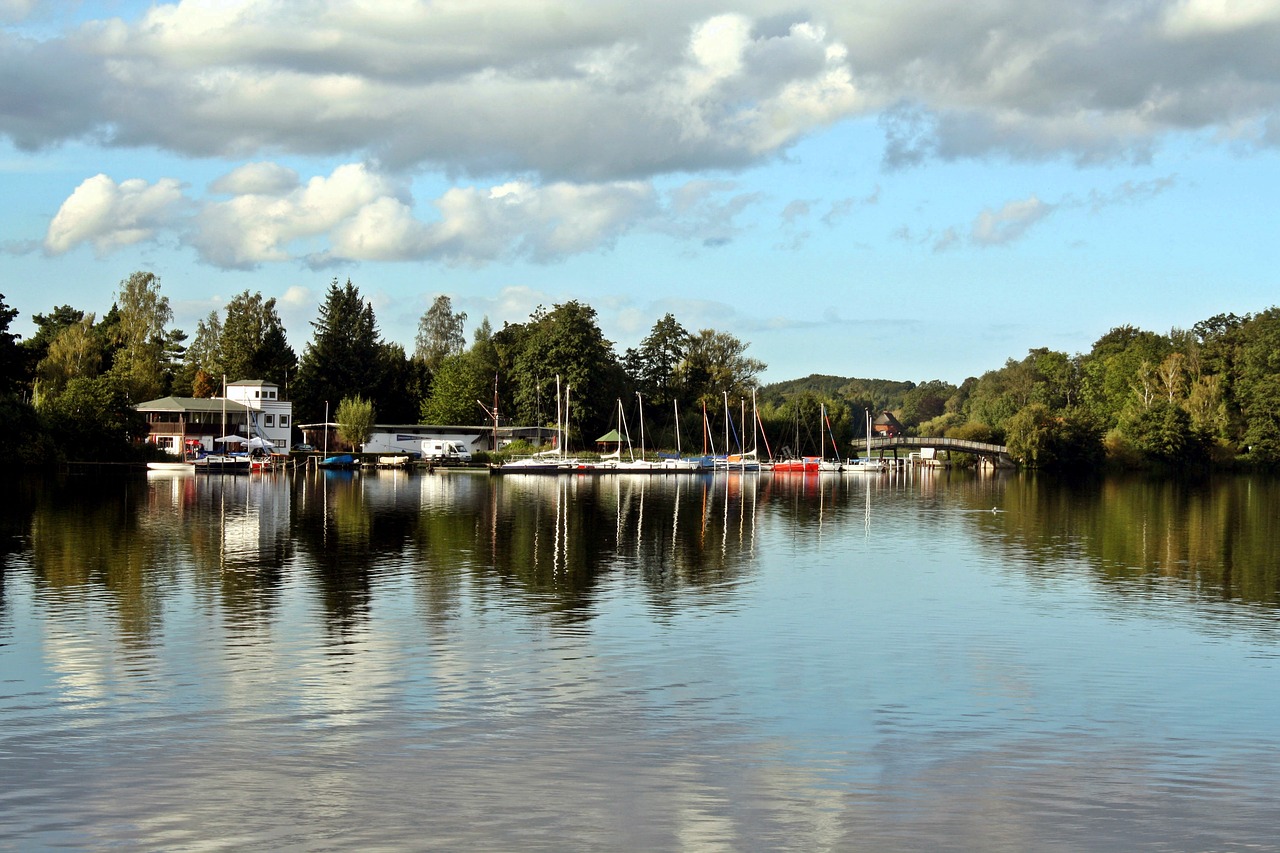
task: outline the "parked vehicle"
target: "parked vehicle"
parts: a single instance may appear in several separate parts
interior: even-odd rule
[[[448,463],[467,463],[473,460],[469,450],[461,443],[456,441],[443,439],[426,439],[421,442],[422,454],[423,459],[429,462]]]

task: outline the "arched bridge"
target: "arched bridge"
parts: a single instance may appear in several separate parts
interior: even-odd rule
[[[915,437],[898,436],[890,437],[871,438],[870,445],[872,450],[895,449],[902,447],[915,449],[922,448],[944,449],[952,452],[961,452],[990,458],[997,467],[1012,467],[1013,463],[1008,454],[1007,447],[1002,445],[943,437]],[[853,443],[855,447],[860,446],[856,439]]]

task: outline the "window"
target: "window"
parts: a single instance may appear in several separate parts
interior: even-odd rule
[[[287,427],[289,424],[289,415],[281,414],[279,417],[279,427]]]
[[[274,415],[270,414],[264,414],[264,427],[269,428],[274,427]]]

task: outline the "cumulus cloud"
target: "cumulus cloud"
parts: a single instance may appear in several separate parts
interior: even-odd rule
[[[129,244],[172,235],[194,248],[204,262],[223,268],[249,269],[265,263],[301,261],[315,268],[350,261],[433,261],[472,265],[519,260],[548,264],[569,256],[608,249],[624,234],[637,230],[661,233],[682,241],[716,245],[737,235],[736,217],[761,195],[737,192],[733,182],[690,181],[662,193],[649,181],[586,183],[512,181],[496,185],[454,187],[419,207],[405,184],[364,164],[347,164],[303,182],[295,172],[271,163],[253,163],[211,181],[209,197],[186,197],[177,182],[166,178],[153,185],[137,179],[117,183],[103,174],[87,180],[65,201],[43,241],[47,252],[60,253],[89,242],[101,253]]]
[[[100,174],[83,181],[64,202],[51,222],[43,244],[49,254],[62,254],[82,244],[91,244],[100,255],[117,248],[151,239],[162,229],[168,226],[177,213],[184,196],[178,180],[165,178],[151,185],[140,179],[129,179],[118,184],[108,176]]]
[[[1280,85],[1274,47],[1280,40],[1280,4],[1273,0],[1181,0],[1167,4],[1103,0],[1082,4],[1029,4],[1016,0],[963,4],[940,0],[893,4],[863,0],[816,0],[803,6],[752,0],[733,12],[705,0],[647,3],[642,15],[624,1],[526,3],[492,0],[450,4],[266,0],[153,4],[136,18],[87,21],[55,37],[30,38],[14,27],[0,35],[0,73],[7,82],[0,132],[28,150],[72,139],[245,159],[289,153],[375,160],[390,170],[426,167],[481,175],[528,175],[539,181],[604,182],[755,164],[777,155],[806,134],[848,117],[885,116],[885,165],[902,168],[933,157],[1072,157],[1081,162],[1143,158],[1169,130],[1225,130],[1259,144],[1274,144]],[[0,8],[20,17],[32,4],[12,0]]]
[[[204,260],[221,267],[248,268],[264,262],[288,260],[291,256],[291,243],[325,236],[370,206],[393,194],[397,188],[392,182],[359,164],[349,164],[338,167],[327,177],[315,176],[302,185],[283,179],[284,173],[265,164],[256,164],[249,172],[242,168],[214,182],[213,187],[224,192],[234,187],[244,191],[226,201],[208,203],[194,218],[190,240]]]
[[[800,18],[765,32],[750,15],[709,15],[699,4],[654,6],[641,15],[619,0],[596,3],[373,4],[352,0],[300,4],[278,0],[220,3],[189,1],[154,5],[137,20],[94,20],[63,36],[36,42],[11,35],[0,39],[0,67],[7,79],[30,80],[0,115],[0,130],[29,148],[92,134],[113,145],[157,146],[188,155],[251,158],[270,151],[368,157],[394,169],[424,165],[478,174],[531,173],[544,180],[605,181],[712,167],[739,167],[772,155],[808,132],[852,114],[859,100],[846,49],[818,22]]]

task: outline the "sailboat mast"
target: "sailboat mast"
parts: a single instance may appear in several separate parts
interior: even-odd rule
[[[723,392],[726,417],[725,434],[725,439],[726,457],[729,453],[729,448],[730,412],[727,397],[727,390]]]
[[[643,405],[641,393],[637,390],[636,394],[638,402],[638,410],[640,421],[640,437],[641,459],[643,460],[645,456],[644,423],[643,412]]]
[[[673,399],[673,406],[675,421],[675,432],[677,440],[677,456],[680,456],[682,452],[681,445],[680,430],[678,406],[678,401]]]

